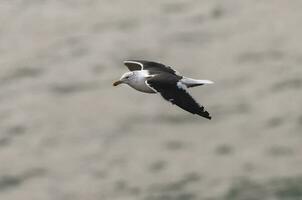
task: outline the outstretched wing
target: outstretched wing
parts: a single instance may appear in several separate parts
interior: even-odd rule
[[[166,72],[173,74],[178,75],[178,72],[170,67],[163,64],[151,61],[141,60],[127,60],[123,62],[128,68],[130,71],[141,70],[157,71]]]
[[[176,76],[172,77],[174,76],[167,74],[160,74],[162,75],[158,75],[151,78],[146,81],[149,86],[155,90],[160,93],[163,98],[169,101],[173,104],[175,104],[184,110],[185,110],[193,114],[195,114],[199,115],[208,119],[212,119],[208,112],[204,109],[204,107],[199,105],[191,96],[186,90],[185,86],[179,82],[179,80]]]

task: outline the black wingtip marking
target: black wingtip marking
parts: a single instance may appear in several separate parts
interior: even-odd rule
[[[209,112],[205,110],[204,106],[201,106],[200,109],[196,114],[200,116],[208,119],[211,120],[212,118],[209,113]]]
[[[205,112],[197,113],[195,114],[198,114],[200,116],[208,119],[211,120],[212,118],[206,110]]]

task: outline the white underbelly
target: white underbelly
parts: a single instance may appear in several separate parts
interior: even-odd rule
[[[156,93],[156,91],[149,87],[145,82],[147,79],[147,78],[149,75],[148,71],[144,70],[139,70],[134,72],[135,74],[134,78],[128,84],[133,88],[139,91],[147,93]]]
[[[145,81],[138,81],[136,82],[131,83],[131,85],[129,84],[131,87],[139,91],[147,93],[157,93],[147,85],[146,86]]]

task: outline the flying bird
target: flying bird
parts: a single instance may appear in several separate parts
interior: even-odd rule
[[[159,63],[151,61],[141,60],[125,60],[124,63],[130,71],[123,74],[119,80],[113,83],[113,87],[123,83],[128,85],[133,88],[141,92],[148,93],[160,93],[163,98],[168,101],[193,114],[197,114],[198,115],[206,118],[211,119],[209,112],[204,109],[204,106],[199,105],[188,92],[187,88],[199,86],[209,84],[213,84],[213,82],[209,80],[198,80],[190,78],[185,77],[181,75],[175,70],[169,66]]]

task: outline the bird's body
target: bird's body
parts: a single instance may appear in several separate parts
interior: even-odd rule
[[[129,82],[128,85],[137,90],[142,92],[149,93],[156,93],[156,91],[148,86],[146,83],[147,79],[150,78],[150,75],[148,71],[146,70],[134,70],[132,76],[132,81]]]
[[[133,88],[139,91],[147,93],[160,93],[163,98],[167,100],[185,110],[193,114],[197,114],[205,118],[212,119],[208,112],[204,110],[204,107],[199,105],[189,94],[186,89],[192,87],[213,83],[212,81],[206,80],[198,80],[189,78],[179,75],[179,73],[168,66],[158,63],[150,61],[140,60],[128,60],[123,62],[130,71],[125,73],[120,80],[114,83],[114,87],[115,86],[124,82]]]

